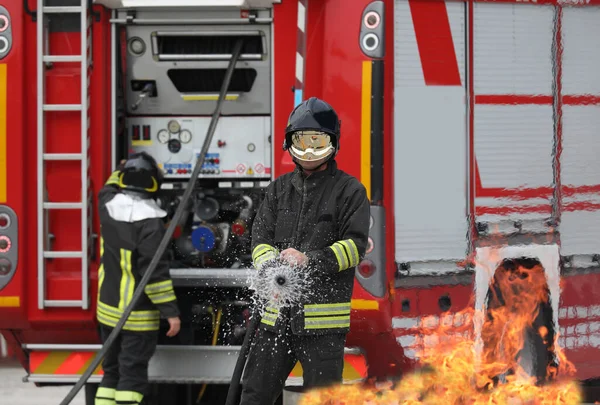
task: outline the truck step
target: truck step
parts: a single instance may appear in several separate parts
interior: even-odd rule
[[[81,55],[44,55],[43,57],[43,61],[46,62],[81,62],[83,58],[82,57]]]
[[[52,7],[43,7],[42,9],[43,13],[52,13],[56,14],[61,13],[81,13],[82,11],[82,7],[80,6],[54,6]]]
[[[44,104],[43,107],[44,111],[80,111],[83,105],[79,104]]]
[[[44,204],[43,205],[45,209],[79,209],[83,208],[83,204],[80,202],[44,202]]]
[[[82,160],[82,154],[78,153],[44,153],[43,156],[44,160],[51,161],[65,161],[69,160],[71,161],[78,160]]]
[[[84,256],[83,255],[81,251],[44,251],[44,258],[81,258]]]

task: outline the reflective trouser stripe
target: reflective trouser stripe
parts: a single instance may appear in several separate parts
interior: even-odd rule
[[[132,391],[116,391],[115,398],[117,404],[140,404],[144,397],[141,393],[136,392]]]
[[[94,405],[115,405],[115,398],[116,390],[112,388],[103,387],[99,387],[96,393]]]
[[[258,244],[254,249],[252,255],[253,264],[256,269],[260,269],[264,263],[268,261],[276,258],[278,253],[277,249],[267,244]]]
[[[338,262],[338,266],[339,272],[356,266],[359,264],[359,256],[357,247],[352,239],[348,239],[346,240],[339,241],[328,247],[334,252],[334,253]]]

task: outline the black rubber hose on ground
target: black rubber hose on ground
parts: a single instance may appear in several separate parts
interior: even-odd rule
[[[250,348],[260,320],[260,307],[258,304],[254,309],[248,328],[246,332],[234,370],[228,391],[225,405],[235,405],[239,394],[240,385],[241,385],[242,374]]]
[[[180,203],[153,258],[133,295],[132,299],[119,321],[94,359],[74,386],[59,405],[69,405],[74,398],[90,377],[95,369],[99,366],[107,352],[114,343],[117,337],[131,313],[134,307],[145,292],[144,289],[156,268],[160,259],[167,248],[176,227],[183,214],[184,209],[194,189],[195,181],[198,177],[213,137],[231,79],[235,65],[240,56],[243,42],[243,39],[238,39],[233,50],[231,59],[224,78],[215,110],[212,117],[203,146]]]

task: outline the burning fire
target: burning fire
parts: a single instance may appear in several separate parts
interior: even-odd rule
[[[370,385],[344,385],[315,390],[306,393],[300,401],[300,405],[373,405],[377,404],[396,405],[433,404],[446,405],[521,405],[580,404],[582,399],[580,389],[574,378],[575,368],[566,358],[558,345],[558,334],[552,322],[548,290],[544,270],[537,262],[515,260],[504,263],[494,274],[489,290],[486,310],[474,310],[472,305],[454,316],[474,320],[460,325],[442,322],[435,328],[427,327],[427,319],[414,331],[418,338],[417,347],[421,365],[417,371],[405,376],[394,386],[391,382],[385,387],[374,387]]]

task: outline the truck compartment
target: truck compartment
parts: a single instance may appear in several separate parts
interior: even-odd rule
[[[395,111],[394,115],[396,260],[400,274],[413,276],[461,271],[464,263],[456,264],[469,255],[478,244],[535,234],[560,239],[562,255],[585,267],[594,266],[593,256],[599,253],[600,188],[596,174],[600,168],[593,152],[600,148],[600,140],[594,134],[599,122],[600,90],[597,73],[589,68],[591,60],[600,60],[599,48],[582,46],[581,38],[600,32],[597,23],[600,6],[560,7],[549,4],[518,4],[479,2],[473,5],[471,17],[464,3],[411,1],[399,0],[396,5],[395,58]],[[424,16],[437,19],[440,29],[431,31]]]

